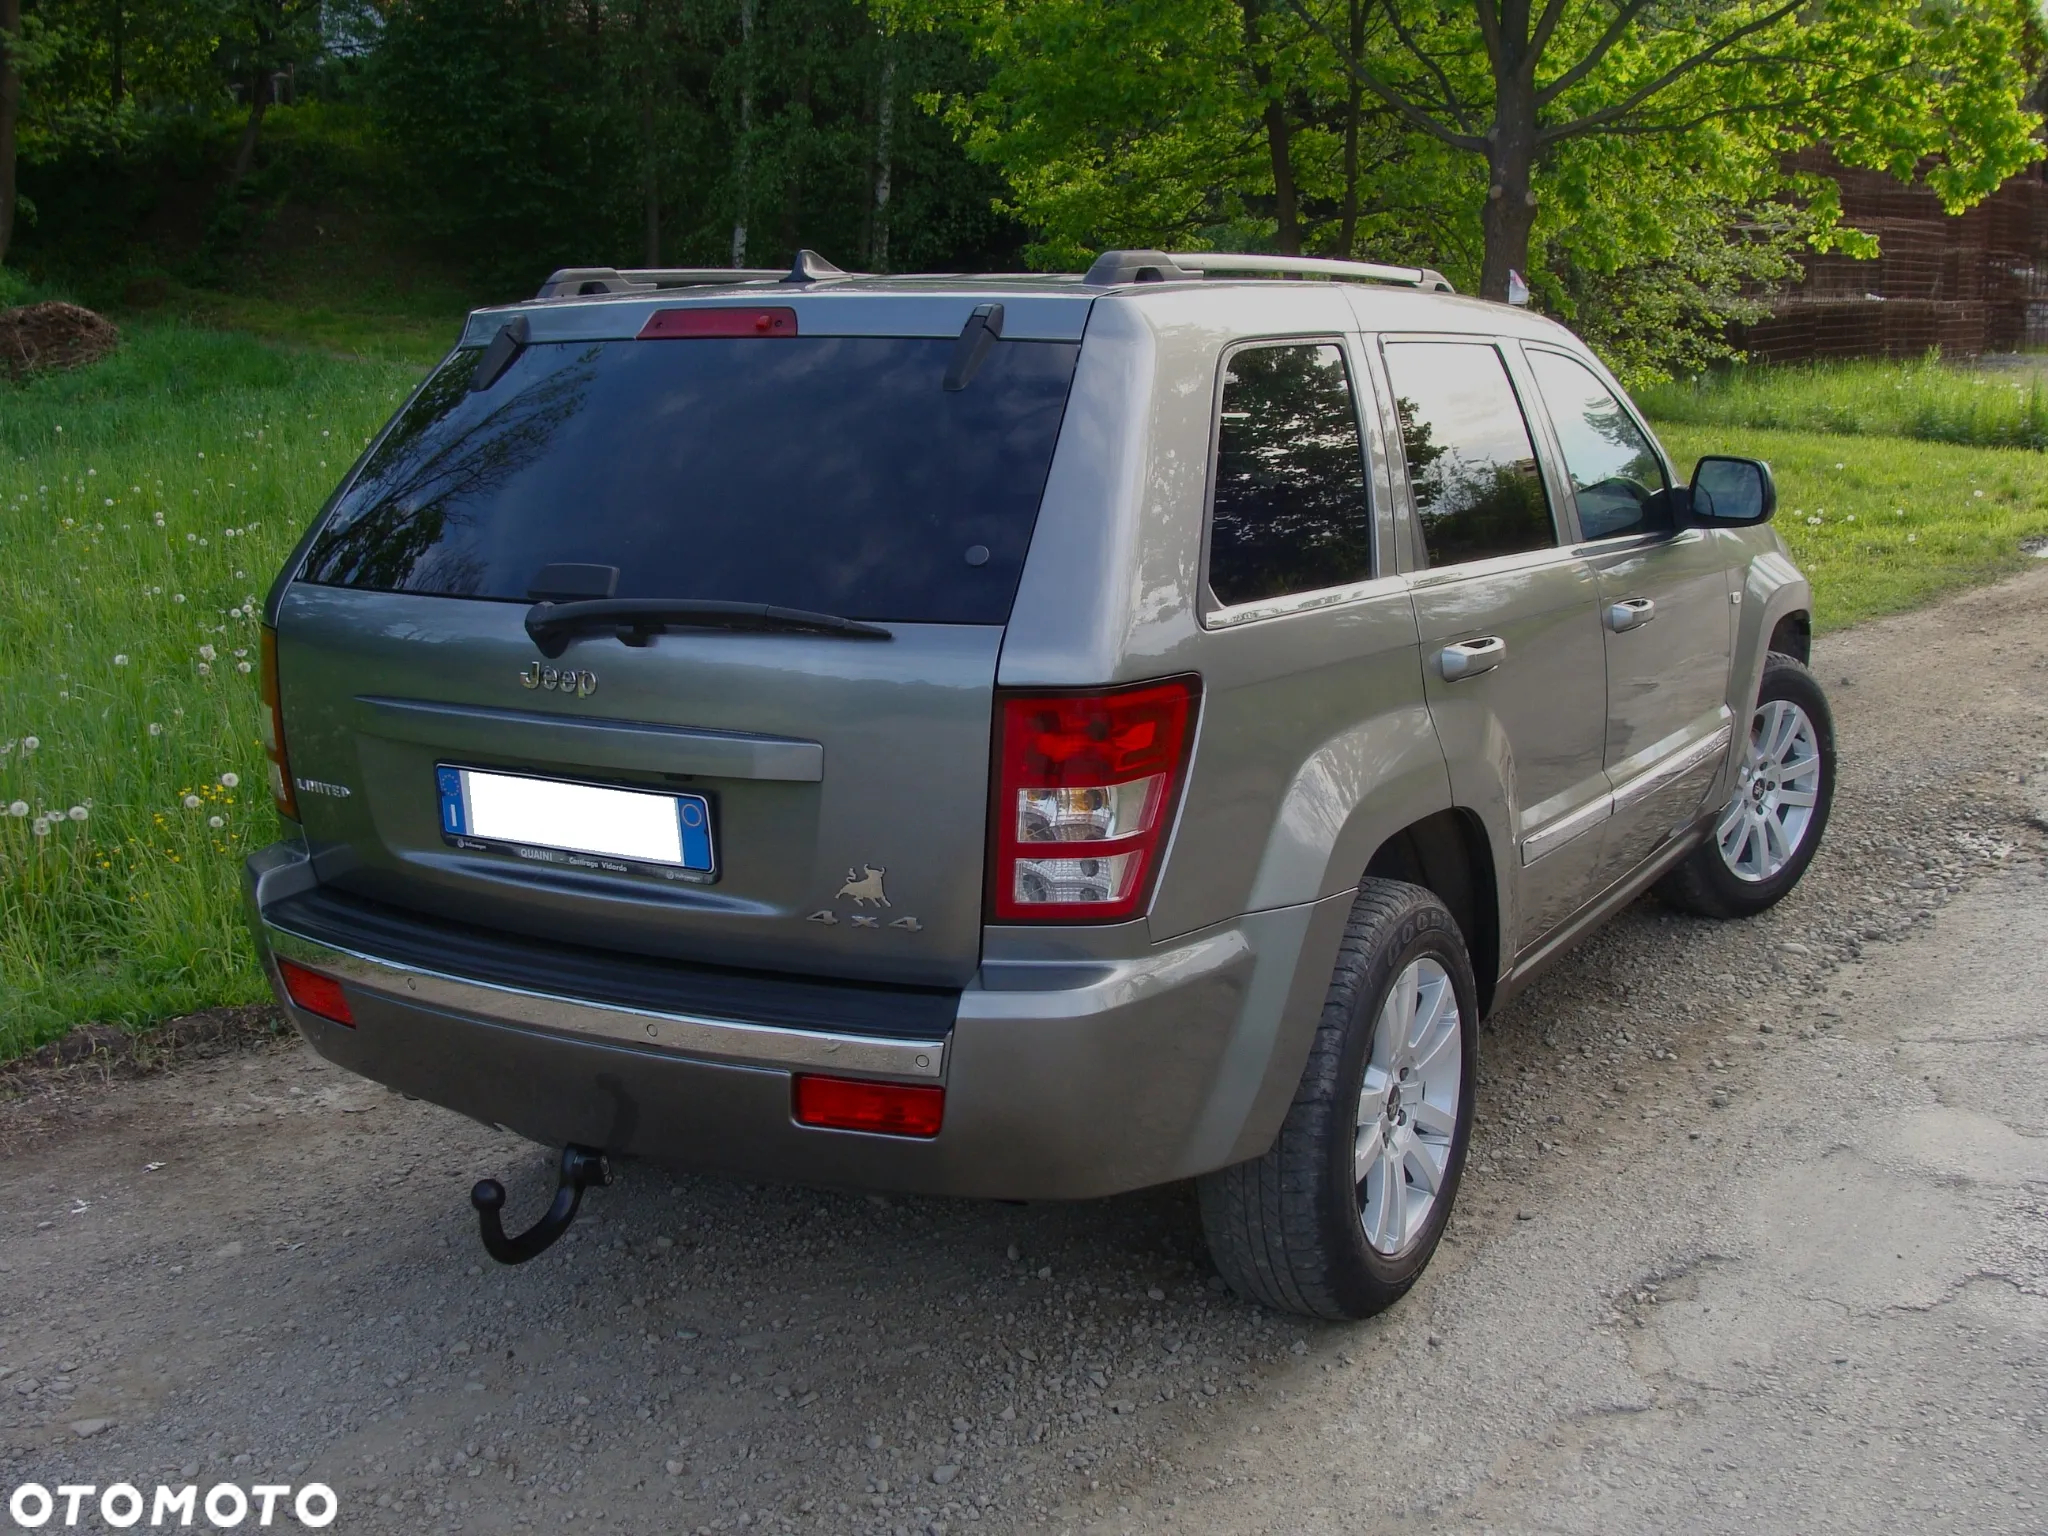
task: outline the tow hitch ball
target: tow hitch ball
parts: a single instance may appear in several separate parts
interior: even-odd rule
[[[612,1183],[611,1166],[602,1152],[570,1144],[563,1149],[559,1169],[559,1186],[549,1209],[533,1227],[515,1237],[506,1236],[499,1217],[506,1200],[505,1190],[497,1180],[485,1179],[474,1185],[470,1199],[478,1214],[481,1239],[490,1256],[504,1265],[516,1265],[531,1259],[548,1249],[566,1232],[576,1216],[584,1188]]]

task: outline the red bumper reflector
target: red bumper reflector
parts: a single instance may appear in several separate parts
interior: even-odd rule
[[[935,1137],[941,1129],[945,1090],[941,1087],[853,1080],[799,1074],[794,1080],[794,1115],[798,1123],[808,1126],[925,1138]]]
[[[279,972],[289,999],[298,1008],[337,1023],[353,1027],[354,1021],[341,984],[337,979],[305,968],[287,960],[278,960]]]
[[[755,306],[747,307],[704,307],[660,310],[651,315],[638,334],[638,339],[677,339],[759,337],[770,338],[798,336],[797,314],[793,308],[780,306]]]

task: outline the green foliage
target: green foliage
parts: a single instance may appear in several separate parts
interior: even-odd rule
[[[2048,458],[2027,451],[1945,446],[1892,437],[1843,438],[1806,432],[1660,424],[1660,434],[1682,471],[1705,452],[1755,455],[1771,463],[1781,496],[1775,525],[1815,589],[1816,629],[1827,631],[1930,602],[1948,593],[2034,566],[2038,559],[2029,551],[2048,535]]]
[[[1423,0],[889,0],[904,22],[970,36],[991,65],[986,84],[933,101],[975,156],[1003,170],[1017,216],[1041,232],[1029,255],[1041,267],[1072,267],[1104,245],[1230,245],[1425,262],[1476,288],[1502,203],[1510,121],[1499,76],[1510,7]],[[1932,8],[1902,0],[1843,0],[1805,9],[1763,0],[1690,8],[1616,8],[1602,0],[1560,0],[1529,64],[1524,182],[1535,229],[1526,271],[1542,305],[1597,337],[1622,371],[1637,380],[1693,370],[1727,352],[1719,337],[1756,285],[1786,275],[1800,248],[1875,254],[1875,242],[1841,226],[1833,183],[1784,170],[1787,152],[1825,139],[1848,163],[1924,175],[1953,209],[1965,207],[2042,153],[2025,100],[2040,30],[2024,0],[1973,0]],[[1283,167],[1297,192],[1293,226],[1279,186]]]
[[[1888,436],[1949,443],[2048,450],[2048,377],[2036,369],[1971,369],[1946,366],[1934,355],[1916,362],[1842,362],[1789,366],[1757,365],[1720,370],[1686,383],[1669,384],[1637,392],[1644,409],[1661,420],[1695,426],[1776,428],[1811,433]]]
[[[237,908],[240,858],[276,835],[258,742],[255,660],[259,597],[325,494],[417,375],[415,369],[283,351],[240,336],[170,326],[133,328],[117,356],[90,369],[0,388],[0,692],[0,1060],[83,1021],[104,1018],[135,1022],[262,993]]]

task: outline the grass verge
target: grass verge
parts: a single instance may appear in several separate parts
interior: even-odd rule
[[[20,1056],[82,1024],[142,1022],[263,996],[239,914],[239,868],[245,853],[276,835],[257,744],[256,633],[260,598],[291,547],[356,452],[419,374],[418,363],[343,358],[180,324],[133,324],[121,354],[92,369],[0,390],[0,1062]],[[1664,437],[1683,464],[1705,451],[1755,453],[1774,462],[1784,497],[1780,528],[1814,579],[1823,628],[1897,610],[2029,564],[2020,540],[2048,533],[2048,455],[1667,422]]]
[[[327,492],[419,373],[416,367],[278,349],[246,336],[165,325],[132,328],[121,354],[91,369],[0,390],[0,942],[0,1061],[16,1056],[84,1021],[136,1022],[262,996],[236,906],[239,865],[245,852],[276,835],[257,738],[256,641],[261,595]]]
[[[1766,428],[1827,434],[1896,437],[1984,447],[2048,448],[2048,356],[2037,367],[1966,369],[1947,366],[1932,358],[1916,362],[1865,361],[1737,367],[1694,381],[1668,384],[1641,391],[1636,398],[1646,413],[1663,422],[1696,426]]]
[[[1683,474],[1700,454],[1717,451],[1761,457],[1771,463],[1781,496],[1776,526],[1815,589],[1816,629],[1829,630],[1923,604],[1957,588],[1991,580],[2035,564],[2022,542],[2048,535],[2048,456],[2024,450],[1953,447],[1895,438],[1844,438],[1811,433],[1661,424],[1658,431]]]

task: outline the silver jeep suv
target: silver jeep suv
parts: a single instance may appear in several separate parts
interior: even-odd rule
[[[248,863],[250,919],[281,1000],[320,1054],[392,1087],[565,1150],[563,1192],[541,1228],[506,1239],[490,1182],[474,1194],[493,1253],[513,1261],[546,1244],[612,1153],[777,1179],[1007,1199],[1087,1198],[1190,1177],[1224,1278],[1265,1305],[1343,1319],[1388,1306],[1425,1266],[1447,1221],[1471,1131],[1479,1021],[1567,946],[1644,891],[1718,918],[1759,912],[1798,881],[1824,831],[1834,776],[1830,710],[1807,669],[1811,593],[1771,527],[1772,478],[1755,460],[1706,458],[1684,484],[1614,379],[1570,332],[1518,309],[1456,297],[1433,271],[1290,258],[1109,252],[1084,276],[859,278],[803,253],[791,272],[559,272],[535,301],[486,311],[365,452],[282,572],[268,603],[265,666],[276,798],[291,835]]]

